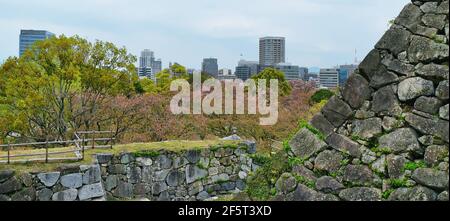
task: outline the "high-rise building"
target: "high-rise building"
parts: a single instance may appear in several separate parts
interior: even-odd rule
[[[256,75],[259,71],[259,63],[256,61],[239,60],[238,65],[235,70],[236,79],[237,78],[238,78],[244,81],[250,78],[254,75]]]
[[[264,37],[259,39],[259,64],[262,66],[273,66],[279,63],[284,63],[285,61],[285,38],[283,37]]]
[[[230,69],[224,68],[222,69],[220,69],[219,72],[218,79],[222,80],[229,79],[235,79],[236,77],[232,72]]]
[[[339,86],[342,87],[344,86],[346,82],[350,75],[354,73],[354,72],[358,67],[358,65],[354,64],[350,64],[352,65],[340,65],[339,68]]]
[[[139,62],[138,75],[141,77],[147,77],[153,80],[154,81],[156,81],[156,74],[162,71],[162,63],[161,59],[155,60],[154,52],[148,49],[144,49],[141,53],[140,57],[139,58]]]
[[[213,77],[217,78],[219,73],[218,66],[218,60],[215,58],[204,58],[202,64],[202,72],[208,74]]]
[[[290,64],[291,63],[278,63],[280,64],[276,64],[275,68],[284,73],[286,81],[287,80],[298,80],[300,79],[299,70],[299,66]]]
[[[22,56],[23,53],[33,45],[36,41],[43,40],[47,39],[53,36],[54,36],[54,34],[48,31],[44,30],[21,30],[20,34],[19,51],[19,56]]]
[[[320,69],[319,78],[320,83],[320,87],[329,88],[337,88],[339,85],[339,69],[335,68],[330,68],[332,69]]]
[[[299,67],[299,76],[301,80],[305,80],[305,76],[307,75],[309,70],[308,69],[307,67]]]

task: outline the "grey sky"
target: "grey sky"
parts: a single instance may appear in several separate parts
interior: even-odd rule
[[[0,0],[0,62],[10,56],[18,56],[18,38],[20,29],[46,29],[56,34],[79,35],[92,41],[98,39],[111,42],[128,48],[130,52],[136,55],[144,48],[154,50],[157,58],[162,58],[165,67],[169,61],[178,62],[191,68],[199,68],[203,57],[218,57],[220,67],[234,68],[243,53],[243,59],[258,60],[258,38],[264,36],[286,36],[287,62],[309,67],[313,66],[328,67],[340,64],[351,63],[354,59],[354,52],[357,48],[359,60],[363,58],[388,28],[388,21],[396,17],[408,0],[188,0],[132,0],[128,1],[118,0],[74,0],[70,1],[48,0]]]

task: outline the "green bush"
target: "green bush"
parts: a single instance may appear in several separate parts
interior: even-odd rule
[[[311,96],[310,101],[313,103],[320,103],[321,101],[330,99],[334,94],[333,92],[327,89],[320,89]]]

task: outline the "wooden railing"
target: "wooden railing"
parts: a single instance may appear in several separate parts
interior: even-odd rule
[[[35,142],[26,143],[8,144],[4,144],[0,145],[1,150],[6,148],[7,155],[0,155],[0,163],[8,163],[6,164],[15,163],[38,162],[43,162],[47,163],[55,161],[66,161],[64,160],[76,161],[83,160],[85,151],[89,149],[106,149],[104,148],[112,149],[115,138],[112,137],[113,131],[79,131],[74,134],[75,138],[74,140],[64,141],[57,141]],[[42,147],[46,151],[43,153],[35,153],[13,154],[14,148],[21,147],[34,147]],[[58,145],[69,146],[68,150],[51,152],[49,150],[51,145]],[[76,157],[51,157],[51,156],[67,154],[69,153],[74,153]],[[27,157],[37,157],[32,159],[14,160],[18,158],[25,158]],[[107,137],[101,136],[102,135],[108,134],[111,136]]]

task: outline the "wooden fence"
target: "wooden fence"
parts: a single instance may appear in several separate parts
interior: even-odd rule
[[[6,164],[15,163],[38,162],[43,162],[47,163],[57,161],[76,161],[83,160],[85,151],[91,149],[106,149],[104,148],[112,149],[115,138],[112,137],[113,131],[81,131],[74,134],[75,138],[74,140],[64,141],[57,141],[35,142],[28,143],[6,144],[0,145],[0,148],[6,149],[7,155],[0,155],[0,163],[8,163]],[[46,151],[42,153],[31,153],[33,152],[21,154],[13,154],[15,148],[19,147],[42,147]],[[70,146],[66,150],[49,152],[50,147],[56,145]],[[62,155],[66,155],[70,153],[74,153],[75,157],[61,157]],[[17,160],[17,158],[25,158],[27,157],[34,157],[30,159]],[[110,136],[105,137],[106,133]],[[50,157],[53,156],[58,156],[59,155],[60,157]]]

